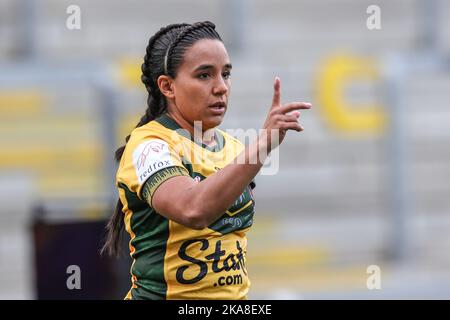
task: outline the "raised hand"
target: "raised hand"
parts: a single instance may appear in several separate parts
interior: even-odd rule
[[[313,106],[309,103],[303,102],[292,102],[284,104],[281,103],[281,80],[276,76],[274,84],[274,90],[272,104],[269,112],[263,127],[266,130],[262,141],[269,152],[278,146],[284,140],[287,130],[294,130],[299,132],[305,129],[299,124],[298,120],[300,116],[300,112],[296,110],[305,109],[309,109]],[[276,137],[278,132],[278,138]]]

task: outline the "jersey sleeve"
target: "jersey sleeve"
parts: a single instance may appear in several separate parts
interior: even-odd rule
[[[164,182],[173,177],[180,176],[189,176],[189,175],[186,169],[179,166],[170,166],[172,167],[167,167],[160,170],[151,175],[148,179],[144,184],[142,188],[142,198],[147,200],[147,201],[152,207],[152,202],[153,196],[158,187]]]
[[[133,141],[127,148],[119,168],[116,181],[124,183],[128,186],[131,192],[136,193],[139,199],[144,200],[152,200],[147,197],[152,196],[158,187],[167,180],[173,177],[182,175],[189,176],[188,170],[184,167],[179,153],[171,141],[167,138],[154,136],[148,136],[138,141]],[[146,185],[146,196],[141,195]]]

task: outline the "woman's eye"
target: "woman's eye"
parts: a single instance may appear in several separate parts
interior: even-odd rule
[[[203,74],[199,74],[198,77],[200,79],[205,79],[211,76],[210,75],[209,73],[201,73]],[[227,71],[227,72],[222,73],[222,78],[223,76],[226,80],[227,79],[231,76],[231,72]]]
[[[198,76],[200,79],[205,79],[210,75],[207,73],[203,73]]]

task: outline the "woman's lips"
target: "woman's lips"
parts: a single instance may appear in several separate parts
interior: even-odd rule
[[[221,115],[225,113],[226,108],[226,104],[223,102],[218,102],[214,104],[209,106],[210,109],[213,114],[217,115]]]

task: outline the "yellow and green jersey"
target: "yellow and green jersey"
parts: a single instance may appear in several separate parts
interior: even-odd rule
[[[133,263],[131,269],[132,287],[126,298],[131,299],[246,299],[250,284],[245,264],[247,243],[246,233],[253,223],[254,202],[251,186],[247,187],[230,208],[216,221],[203,230],[195,230],[172,221],[157,213],[147,201],[162,182],[175,176],[186,175],[199,182],[231,163],[244,147],[241,142],[219,129],[213,130],[217,144],[212,148],[197,142],[170,117],[165,115],[133,131],[127,144],[119,166],[116,179],[120,198],[122,202],[126,229],[131,237],[129,246]]]

